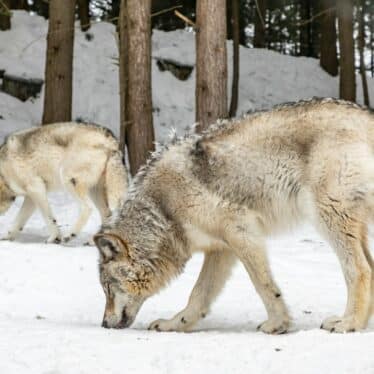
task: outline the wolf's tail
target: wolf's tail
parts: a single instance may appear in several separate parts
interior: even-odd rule
[[[112,212],[120,208],[125,199],[126,194],[128,189],[128,174],[127,169],[123,161],[123,156],[121,151],[117,150],[111,152],[107,161],[104,178],[104,183],[107,203],[109,208]]]

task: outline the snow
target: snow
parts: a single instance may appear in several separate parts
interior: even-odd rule
[[[125,330],[108,330],[100,327],[105,302],[98,278],[98,254],[95,248],[82,245],[99,226],[99,218],[96,212],[82,234],[70,245],[44,245],[48,230],[38,212],[32,218],[17,242],[0,242],[0,374],[134,373],[179,373],[194,372],[217,373],[343,373],[374,373],[374,320],[364,332],[340,335],[332,334],[319,329],[321,321],[327,316],[342,313],[346,298],[345,286],[338,261],[332,251],[309,226],[295,232],[269,240],[269,253],[272,269],[293,317],[292,329],[288,335],[270,336],[256,331],[256,326],[266,318],[265,310],[242,266],[238,264],[224,291],[212,307],[212,312],[190,333],[160,333],[147,331],[148,324],[157,318],[168,318],[184,307],[200,269],[203,256],[195,255],[181,276],[166,289],[145,303],[132,327]],[[279,103],[314,96],[337,96],[338,80],[323,73],[314,59],[287,57],[268,50],[242,49],[239,113],[272,106]],[[94,24],[90,32],[95,37],[89,42],[77,26],[74,68],[74,117],[105,124],[117,133],[119,117],[115,30],[110,24]],[[156,63],[157,57],[194,65],[194,35],[183,31],[168,33],[153,31],[153,92],[155,125],[158,140],[164,141],[171,127],[176,127],[180,134],[190,130],[194,120],[194,71],[187,81],[179,81],[169,72],[159,72]],[[44,67],[46,22],[42,18],[15,11],[12,31],[0,32],[0,69],[34,78],[43,78]],[[0,138],[15,130],[38,124],[41,117],[43,97],[23,103],[0,92]],[[74,220],[77,208],[68,196],[55,193],[51,198],[52,207],[64,233]],[[19,199],[6,215],[0,216],[0,237],[7,231],[20,205]],[[369,79],[372,98],[374,94],[373,80]]]

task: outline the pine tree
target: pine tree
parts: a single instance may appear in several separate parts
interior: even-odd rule
[[[11,14],[10,10],[11,6],[11,1],[9,0],[2,0],[2,2],[0,2],[0,30],[4,30],[2,31],[9,30],[11,27]]]
[[[343,99],[355,102],[356,100],[356,85],[355,74],[354,51],[353,28],[353,0],[339,0],[337,3],[337,10],[339,29],[340,62],[340,98]]]
[[[196,119],[198,123],[197,131],[202,131],[219,118],[223,118],[227,117],[227,66],[226,43],[226,0],[197,0],[196,22],[197,26],[196,37]]]
[[[232,24],[233,48],[233,73],[232,82],[231,99],[229,113],[229,117],[235,117],[238,105],[239,85],[239,41],[240,37],[239,22],[239,17],[240,13],[239,6],[239,0],[231,0],[232,10],[231,22]]]
[[[338,72],[337,45],[336,20],[336,0],[321,0],[321,11],[326,13],[321,14],[321,26],[320,59],[320,64],[322,68],[332,76],[337,76]]]
[[[123,150],[127,144],[130,166],[130,170],[133,176],[146,161],[150,152],[154,150],[154,136],[152,112],[151,69],[151,0],[122,0],[121,4],[120,19],[120,80],[121,112],[121,143]]]
[[[256,48],[265,48],[266,44],[266,26],[265,22],[266,18],[266,0],[256,0],[255,5],[256,8],[255,13],[255,27],[253,45]]]
[[[43,124],[47,124],[62,121],[70,121],[72,114],[72,92],[74,31],[75,5],[75,0],[66,0],[63,2],[59,0],[51,0],[49,6],[50,14],[47,41],[47,52],[45,74],[45,92],[44,103]]]

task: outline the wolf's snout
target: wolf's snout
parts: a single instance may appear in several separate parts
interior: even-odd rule
[[[128,327],[131,321],[129,319],[126,313],[126,310],[124,309],[121,316],[121,318],[118,322],[118,318],[115,317],[117,316],[104,317],[102,324],[102,327],[107,328],[113,328],[120,329]]]
[[[110,328],[110,326],[109,326],[107,321],[104,319],[102,323],[102,327],[106,328]]]

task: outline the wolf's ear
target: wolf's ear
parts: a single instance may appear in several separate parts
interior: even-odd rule
[[[94,236],[94,241],[96,245],[99,250],[104,262],[107,262],[111,260],[120,253],[127,253],[127,248],[125,242],[118,236],[113,234],[107,233],[101,233]]]

